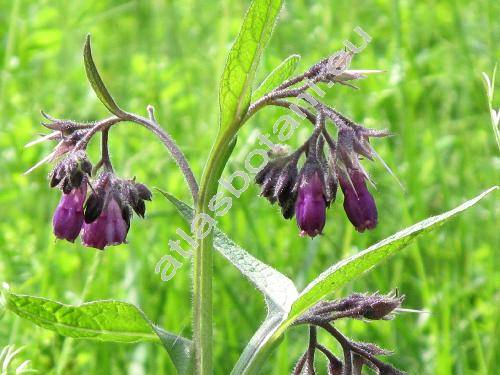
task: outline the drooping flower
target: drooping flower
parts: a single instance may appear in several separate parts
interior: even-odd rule
[[[83,245],[96,248],[101,250],[110,245],[117,245],[126,242],[126,238],[130,224],[130,211],[121,209],[120,206],[115,197],[107,197],[109,198],[102,209],[99,216],[93,221],[89,223],[85,222],[83,225],[82,241]]]
[[[350,169],[348,172],[349,178],[342,173],[339,173],[339,180],[341,188],[344,194],[344,209],[351,223],[353,224],[357,231],[362,232],[368,229],[372,229],[376,227],[378,219],[378,215],[376,205],[373,197],[368,190],[365,182],[366,178],[365,174],[360,169]]]
[[[144,200],[151,200],[152,196],[151,191],[143,184],[135,182],[135,180],[129,180],[117,178],[112,172],[107,171],[102,173],[95,181],[93,190],[85,204],[84,211],[84,220],[82,236],[82,243],[84,246],[93,247],[101,250],[108,246],[125,243],[129,228],[132,215],[132,208],[140,217],[144,218],[146,209]]]
[[[58,239],[65,239],[72,242],[78,237],[84,221],[84,213],[83,206],[85,201],[87,188],[87,182],[85,178],[79,187],[73,189],[67,194],[63,192],[61,199],[55,211],[53,218],[53,225],[54,233]]]
[[[268,162],[260,172],[256,175],[255,180],[257,184],[261,185],[261,196],[265,197],[273,204],[277,201],[281,209],[283,217],[286,219],[292,218],[295,212],[295,203],[297,194],[295,188],[297,177],[297,157],[293,156],[282,156],[274,159]]]
[[[301,231],[302,236],[307,235],[311,237],[321,234],[325,224],[326,218],[326,210],[327,204],[325,196],[325,187],[320,168],[310,164],[306,163],[301,174],[299,182],[297,199],[295,205],[295,211],[297,223]]]

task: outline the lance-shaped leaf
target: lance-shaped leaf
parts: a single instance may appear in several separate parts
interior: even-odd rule
[[[363,251],[337,263],[326,270],[305,288],[294,303],[290,312],[284,320],[266,320],[256,333],[242,354],[232,374],[256,374],[272,350],[278,343],[286,329],[300,316],[312,306],[391,255],[406,247],[421,235],[439,227],[453,217],[476,204],[487,195],[498,188],[497,186],[489,189],[478,196],[462,204],[454,209],[437,216],[431,217],[401,231],[387,238]]]
[[[243,275],[249,279],[256,288],[264,294],[268,308],[269,314],[284,313],[288,313],[298,294],[297,290],[293,282],[287,277],[275,269],[254,257],[238,245],[216,227],[214,229],[214,248],[240,271]],[[188,223],[192,223],[194,212],[193,208],[166,192],[159,190],[170,202],[172,202]]]
[[[238,127],[250,103],[252,87],[257,67],[263,52],[269,40],[282,5],[282,0],[254,0],[249,7],[239,34],[229,53],[222,76],[219,93],[220,117],[220,132]]]
[[[260,98],[273,89],[279,86],[283,82],[289,78],[294,72],[300,60],[300,55],[295,54],[288,57],[283,61],[266,77],[258,88],[253,92],[252,96],[252,100],[256,100]]]
[[[92,54],[91,47],[90,35],[87,36],[84,48],[84,63],[88,79],[93,89],[97,96],[110,112],[114,114],[118,117],[123,117],[127,114],[123,110],[119,108],[104,84],[101,78],[93,60]]]
[[[2,291],[6,309],[31,322],[43,328],[54,331],[61,335],[78,339],[86,339],[109,342],[131,343],[144,342],[154,342],[163,344],[179,374],[187,374],[191,365],[191,341],[182,337],[167,332],[153,324],[138,307],[128,303],[117,301],[98,301],[85,303],[77,306],[64,304],[44,298],[13,293],[4,287]]]

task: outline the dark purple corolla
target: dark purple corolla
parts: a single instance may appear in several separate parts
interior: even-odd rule
[[[90,223],[83,223],[82,243],[86,246],[93,247],[101,250],[110,245],[117,245],[125,242],[129,227],[129,223],[125,220],[119,205],[115,199],[112,197],[108,200],[106,208],[104,207],[98,218]],[[126,215],[130,215],[128,212]]]
[[[297,199],[295,205],[295,210],[297,223],[301,231],[300,235],[304,236],[307,235],[311,237],[321,234],[325,224],[326,218],[326,204],[324,184],[318,170],[305,172],[301,177],[298,189]]]
[[[376,227],[378,218],[377,208],[373,197],[367,188],[365,183],[366,177],[364,173],[357,169],[352,169],[348,171],[351,182],[344,176],[339,173],[339,180],[341,188],[344,194],[344,202],[343,206],[348,217],[351,222],[355,227],[357,231],[362,232],[368,229],[372,229]]]
[[[86,197],[87,183],[85,179],[81,184],[80,187],[72,189],[68,194],[63,193],[62,197],[55,211],[53,218],[53,225],[54,233],[57,238],[64,239],[73,242],[78,237],[84,221],[84,212],[83,207]]]

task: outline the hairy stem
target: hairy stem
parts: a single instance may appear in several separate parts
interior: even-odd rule
[[[150,114],[150,119],[145,118],[134,114],[127,113],[126,119],[130,121],[134,122],[143,126],[155,134],[162,142],[166,147],[172,156],[182,172],[189,187],[192,196],[193,202],[197,203],[199,189],[198,184],[190,167],[185,156],[168,132],[161,128],[154,118],[152,107],[148,106],[148,111]]]
[[[212,287],[213,261],[213,234],[211,230],[207,235],[197,239],[197,244],[194,254],[194,278],[193,282],[194,306],[194,337],[196,374],[212,374]],[[209,209],[209,203],[213,196],[217,194],[219,179],[234,146],[236,129],[231,129],[218,137],[211,150],[201,180],[199,197],[196,212],[196,216],[193,223],[193,232],[197,231],[196,224],[197,217],[212,217],[213,213]]]
[[[316,327],[312,325],[309,328],[309,346],[307,352],[308,373],[311,375],[315,375],[315,369],[314,365],[315,351],[317,343],[317,334]]]
[[[101,160],[102,164],[108,171],[113,172],[113,169],[112,164],[110,158],[108,145],[109,127],[104,129],[103,128],[101,135]]]
[[[382,372],[394,374],[403,374],[390,365],[380,360],[370,353],[355,343],[351,341],[329,323],[318,325],[323,328],[328,332],[339,342],[342,347],[344,351],[345,357],[345,362],[346,368],[344,374],[352,374],[351,351],[363,357],[368,360],[374,365]],[[348,357],[351,360],[348,363],[347,361]],[[347,353],[349,353],[347,358]],[[349,365],[349,368],[346,366]]]
[[[157,136],[162,142],[170,153],[183,174],[188,185],[194,202],[196,203],[198,196],[198,184],[194,175],[185,156],[168,132],[161,128],[154,116],[154,111],[152,107],[148,106],[149,119],[132,113],[125,113],[123,117],[111,117],[97,122],[89,129],[85,135],[77,144],[74,150],[84,150],[93,136],[99,132],[107,132],[111,126],[122,122],[129,121],[143,126]],[[106,161],[103,158],[103,163]]]

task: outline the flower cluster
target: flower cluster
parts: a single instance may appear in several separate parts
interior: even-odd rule
[[[79,235],[84,246],[103,249],[107,246],[125,243],[128,232],[133,211],[142,218],[145,214],[145,200],[151,200],[152,195],[149,189],[143,184],[130,180],[120,179],[114,174],[108,154],[107,147],[107,133],[103,149],[102,159],[94,170],[104,166],[104,170],[94,179],[92,179],[93,168],[83,147],[79,147],[89,129],[83,128],[79,129],[70,121],[57,120],[50,118],[54,122],[45,125],[56,131],[43,139],[60,141],[51,154],[42,161],[52,161],[58,157],[65,156],[56,165],[50,174],[50,187],[62,190],[62,196],[53,216],[52,220],[54,233],[57,238],[74,242]]]
[[[272,204],[278,202],[284,218],[289,219],[295,215],[301,235],[315,236],[322,233],[326,220],[326,210],[335,200],[339,184],[344,196],[344,209],[349,220],[359,232],[375,228],[378,220],[377,208],[373,197],[367,187],[368,175],[358,160],[363,157],[373,160],[374,152],[369,143],[369,137],[386,135],[386,133],[378,132],[358,126],[354,129],[349,125],[340,123],[337,142],[333,140],[324,127],[316,130],[304,145],[288,155],[283,155],[272,158],[256,176],[254,181],[261,186],[261,195],[267,198]],[[299,170],[298,165],[303,154],[305,154],[305,159]]]
[[[310,336],[308,348],[296,364],[293,374],[310,373],[315,375],[315,352],[319,352],[325,356],[328,364],[327,373],[341,375],[362,374],[364,365],[370,368],[378,374],[401,375],[405,373],[376,357],[381,356],[389,356],[392,352],[381,348],[373,343],[359,342],[354,341],[343,335],[333,324],[340,319],[387,320],[394,318],[394,312],[400,307],[405,297],[393,294],[383,295],[377,294],[354,294],[344,299],[329,301],[322,301],[315,305],[293,323],[297,325],[309,325]],[[341,346],[343,353],[343,360],[339,359],[328,349],[319,343],[316,332],[317,328],[321,328],[334,338]]]
[[[287,80],[252,106],[256,108],[263,104],[285,107],[314,124],[312,134],[304,144],[289,154],[273,157],[256,176],[255,180],[261,187],[261,195],[267,198],[272,204],[278,202],[285,220],[295,216],[301,234],[313,237],[322,233],[326,220],[326,209],[334,202],[339,184],[344,196],[344,209],[349,220],[359,232],[375,228],[379,220],[375,202],[367,187],[367,182],[371,181],[368,174],[361,165],[360,159],[365,158],[371,160],[378,156],[370,144],[370,137],[387,137],[390,133],[385,130],[380,131],[367,128],[352,121],[333,108],[307,93],[308,88],[319,94],[322,90],[315,83],[343,84],[354,88],[349,82],[363,78],[368,74],[381,72],[376,70],[346,70],[354,54],[348,51],[342,51],[313,65],[309,70],[294,79]],[[302,107],[295,101],[289,101],[284,98],[307,101],[307,107]],[[336,140],[326,126],[332,123],[336,132]],[[301,156],[305,154],[305,159],[301,162]],[[302,86],[295,86],[301,82]]]
[[[334,109],[305,92],[312,87],[317,94],[323,91],[315,83],[336,83],[354,87],[348,81],[362,79],[368,74],[381,72],[374,70],[346,70],[354,54],[347,52],[340,52],[329,58],[322,60],[296,79],[287,81],[261,99],[262,103],[288,108],[314,125],[311,135],[304,144],[291,153],[272,157],[256,176],[255,182],[261,186],[261,195],[267,198],[272,204],[278,202],[284,218],[289,219],[295,215],[301,235],[315,236],[322,233],[326,220],[326,209],[334,202],[339,184],[344,196],[344,209],[349,220],[359,232],[375,228],[379,219],[375,202],[367,186],[367,182],[372,182],[359,161],[364,158],[371,160],[378,156],[370,143],[370,138],[389,136],[389,132],[370,129],[357,124]],[[284,100],[285,97],[307,101],[308,107],[301,107],[295,102]],[[327,127],[331,122],[336,130],[336,140]],[[299,82],[307,82],[299,87],[293,87]],[[305,154],[305,159],[301,162],[301,156]]]

